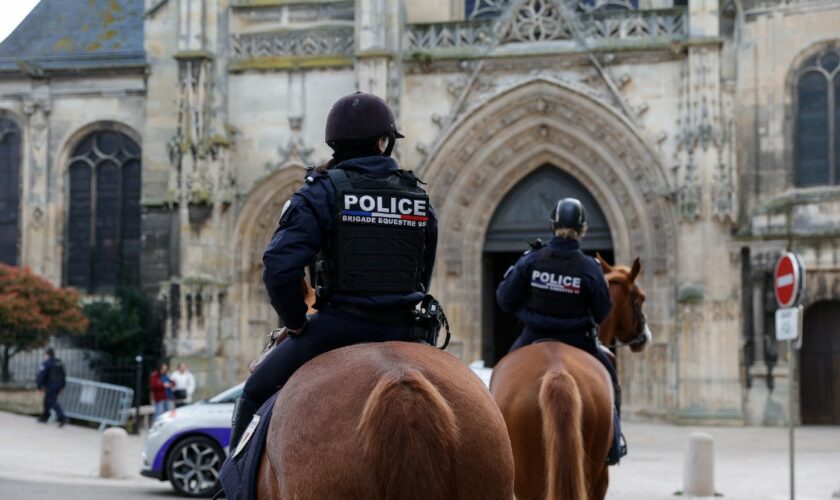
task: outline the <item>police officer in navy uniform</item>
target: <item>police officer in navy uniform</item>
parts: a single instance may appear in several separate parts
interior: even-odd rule
[[[230,450],[234,449],[258,407],[284,384],[298,367],[318,355],[336,348],[364,342],[395,341],[418,341],[417,332],[411,325],[412,312],[429,291],[437,243],[437,220],[426,193],[412,172],[400,170],[396,161],[390,157],[397,138],[404,138],[397,130],[393,113],[385,101],[374,95],[358,92],[339,99],[332,107],[327,118],[325,140],[334,152],[326,167],[308,175],[302,188],[293,195],[264,254],[264,282],[272,305],[283,321],[285,338],[267,354],[248,379],[234,409]],[[301,282],[308,266],[316,288],[318,312],[308,319]]]
[[[607,282],[598,261],[581,253],[579,241],[587,228],[584,208],[578,199],[566,198],[559,201],[551,214],[551,224],[555,235],[548,245],[527,252],[506,274],[497,291],[497,301],[503,311],[516,315],[524,325],[523,331],[511,347],[511,351],[542,339],[557,340],[584,350],[595,356],[606,367],[616,391],[616,406],[620,404],[620,391],[615,369],[601,348],[597,336],[597,326],[608,316],[612,305]],[[625,452],[621,445],[617,407],[615,413],[615,441],[608,459],[610,465],[615,464]]]
[[[37,375],[37,389],[44,392],[43,414],[38,419],[39,422],[46,422],[49,418],[51,410],[55,410],[58,420],[59,426],[63,426],[66,421],[66,417],[57,399],[60,392],[64,389],[66,382],[66,375],[63,364],[60,359],[56,358],[54,350],[50,347],[45,351],[44,360]]]

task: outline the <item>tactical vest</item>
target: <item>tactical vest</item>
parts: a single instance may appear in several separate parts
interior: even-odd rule
[[[377,178],[356,172],[334,168],[327,172],[337,191],[337,212],[333,229],[315,264],[315,287],[319,300],[324,300],[335,294],[362,296],[371,296],[387,294],[405,294],[424,290],[421,279],[424,263],[426,227],[430,217],[429,198],[412,173],[400,170],[392,175]]]
[[[530,294],[525,306],[529,309],[544,315],[562,318],[578,318],[590,315],[589,306],[591,292],[585,282],[583,272],[585,268],[587,257],[578,251],[573,252],[556,250],[550,247],[544,247],[537,251],[538,255],[528,277],[530,281]]]
[[[56,358],[53,361],[47,372],[46,383],[52,387],[64,387],[66,383],[66,376],[63,364],[60,360]]]

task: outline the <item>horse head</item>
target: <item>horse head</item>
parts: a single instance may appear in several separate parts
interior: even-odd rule
[[[613,305],[610,314],[601,325],[600,336],[603,343],[609,347],[628,346],[634,352],[641,352],[652,340],[652,334],[647,324],[646,317],[642,309],[647,295],[636,281],[642,270],[642,264],[638,257],[634,260],[632,267],[622,266],[611,266],[598,254],[598,259],[609,285],[609,289]]]

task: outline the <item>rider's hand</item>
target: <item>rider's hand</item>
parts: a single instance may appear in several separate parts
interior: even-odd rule
[[[303,333],[308,325],[308,319],[304,322],[303,326],[298,329],[292,329],[285,327],[283,328],[284,332],[280,334],[285,338],[286,335],[293,336],[297,336]]]

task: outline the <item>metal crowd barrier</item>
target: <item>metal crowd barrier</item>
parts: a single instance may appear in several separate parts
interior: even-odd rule
[[[122,426],[126,423],[129,417],[134,395],[134,390],[127,387],[81,379],[68,377],[64,388],[57,399],[67,417],[101,423],[99,428],[100,432],[108,425]]]

